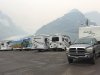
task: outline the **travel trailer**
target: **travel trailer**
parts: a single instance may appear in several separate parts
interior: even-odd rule
[[[100,26],[88,26],[84,27],[80,27],[79,30],[79,39],[78,39],[73,43],[75,44],[70,45],[70,47],[66,50],[67,58],[68,56],[68,61],[69,63],[73,63],[73,60],[76,59],[87,59],[87,62],[88,60],[91,64],[95,64],[95,58],[98,56],[100,56]]]
[[[12,50],[12,46],[11,48],[12,42],[11,41],[5,40],[6,41],[1,41],[0,44],[0,50]]]
[[[61,35],[57,34],[59,35],[51,35],[49,39],[51,41],[49,43],[50,47],[49,45],[50,49],[51,50],[66,50],[67,46],[68,48],[71,43],[70,37],[65,35]]]
[[[39,51],[43,51],[48,50],[49,46],[49,38],[48,40],[49,36],[47,35],[36,35],[32,37],[32,49],[35,49]]]
[[[84,27],[80,27],[79,30],[79,38],[86,37],[93,37],[97,39],[99,42],[100,40],[100,26],[88,26]]]

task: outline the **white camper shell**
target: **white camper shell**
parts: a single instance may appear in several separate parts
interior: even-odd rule
[[[48,40],[49,36],[45,35],[35,35],[34,37],[33,35],[32,42],[32,49],[37,49],[35,50],[41,51],[48,50],[49,46],[49,41],[48,43],[49,38]]]
[[[50,36],[50,42],[49,43],[51,51],[52,50],[66,50],[69,46],[71,42],[70,37],[65,35],[61,35],[57,34],[59,35],[54,35]]]
[[[11,44],[12,45],[11,41],[4,40],[6,41],[1,41],[0,44],[0,50],[12,50]]]
[[[100,26],[88,26],[84,27],[80,27],[79,30],[79,38],[88,37],[92,37],[96,38],[97,41],[100,41]]]

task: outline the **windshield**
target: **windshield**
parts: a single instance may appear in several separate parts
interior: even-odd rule
[[[82,38],[77,40],[76,39],[75,44],[93,44],[92,38]]]

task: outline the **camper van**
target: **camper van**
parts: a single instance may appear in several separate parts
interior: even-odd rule
[[[12,50],[12,46],[11,48],[12,42],[10,41],[4,40],[6,41],[1,41],[0,44],[0,50]]]
[[[51,50],[66,50],[67,46],[68,48],[71,42],[70,37],[65,35],[61,35],[57,34],[58,35],[51,35],[49,39],[51,41],[49,43],[50,47],[49,45],[50,49]]]
[[[70,63],[73,63],[73,60],[76,59],[87,59],[87,62],[88,60],[91,64],[95,64],[95,58],[98,56],[100,56],[100,26],[87,26],[85,27],[80,27],[79,30],[79,39],[78,39],[71,45],[70,46],[66,51],[68,59],[69,64]]]
[[[39,51],[43,51],[48,50],[49,46],[49,40],[48,42],[49,38],[48,40],[49,36],[45,35],[36,35],[32,37],[32,49],[35,49]]]

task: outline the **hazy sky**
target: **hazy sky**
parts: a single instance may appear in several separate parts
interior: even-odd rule
[[[0,0],[0,10],[4,12],[6,14],[10,16],[11,18],[15,23],[17,25],[24,29],[26,31],[30,33],[34,33],[37,29],[46,24],[54,20],[59,17],[63,16],[64,14],[69,12],[70,10],[75,8],[78,9],[84,13],[87,12],[92,11],[96,11],[100,12],[100,0]]]

